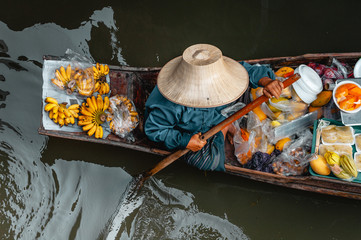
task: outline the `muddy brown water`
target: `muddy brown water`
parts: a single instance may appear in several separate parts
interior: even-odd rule
[[[201,172],[178,160],[148,182],[137,197],[129,200],[125,198],[126,189],[132,175],[151,168],[161,157],[116,147],[41,136],[37,132],[40,122],[42,82],[42,55],[48,55],[62,56],[68,48],[83,54],[95,61],[116,65],[141,66],[162,66],[170,59],[179,55],[187,46],[197,43],[209,43],[218,46],[225,55],[238,60],[282,56],[291,56],[309,53],[361,51],[361,35],[359,31],[361,3],[356,1],[304,1],[295,3],[286,1],[168,1],[62,1],[55,3],[41,0],[37,1],[2,1],[0,12],[0,239],[361,239],[361,204],[357,201],[287,189],[219,173]]]

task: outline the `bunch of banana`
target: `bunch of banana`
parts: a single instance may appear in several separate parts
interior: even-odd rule
[[[70,94],[75,90],[76,86],[75,87],[75,82],[72,78],[72,70],[70,64],[69,64],[66,69],[62,66],[58,69],[55,70],[55,78],[51,79],[52,83],[59,88],[63,90],[66,90],[68,94]]]
[[[106,76],[109,72],[109,68],[108,65],[104,65],[102,64],[96,63],[96,66],[93,66],[93,75],[95,80],[99,80]]]
[[[349,174],[353,177],[357,177],[358,174],[357,169],[355,163],[353,159],[350,155],[342,155],[340,158],[340,165],[343,169],[343,170]]]
[[[347,155],[343,155],[339,156],[337,153],[331,152],[326,152],[324,156],[327,162],[330,167],[333,174],[337,177],[341,179],[348,180],[353,178],[351,177],[357,177],[358,172],[357,171],[355,163],[351,156]]]
[[[339,165],[340,163],[340,157],[337,153],[329,151],[327,151],[324,156],[328,164],[331,166],[336,165],[334,164]]]
[[[100,80],[98,80],[95,84],[95,90],[93,91],[98,92],[100,93],[98,94],[105,95],[103,94],[108,94],[110,90],[110,87],[108,83],[104,81]]]
[[[107,110],[109,106],[109,99],[106,95],[103,99],[99,93],[97,97],[93,96],[86,99],[86,103],[83,103],[80,110],[81,115],[79,117],[78,125],[82,126],[83,131],[87,131],[88,136],[95,134],[95,138],[103,138],[103,129],[101,125],[106,121],[106,115],[105,110]]]
[[[78,118],[79,108],[79,104],[74,104],[69,106],[68,108],[66,107],[67,103],[60,103],[60,105],[56,99],[51,97],[47,97],[45,100],[46,104],[44,108],[45,111],[49,112],[49,117],[54,121],[52,122],[59,124],[61,128],[64,125],[74,124],[75,122],[75,118]]]
[[[99,92],[101,95],[109,93],[110,89],[110,87],[106,80],[105,76],[109,73],[109,69],[108,65],[104,65],[97,63],[95,67],[94,65],[92,69],[93,70],[93,74],[95,81],[96,79],[95,88],[95,92]]]
[[[111,106],[108,110],[109,112],[107,120],[110,121],[110,129],[114,132],[118,134],[122,134],[131,132],[139,123],[139,116],[136,110],[134,105],[130,99],[124,96],[116,95],[110,98],[110,106]],[[120,117],[123,119],[118,119]]]

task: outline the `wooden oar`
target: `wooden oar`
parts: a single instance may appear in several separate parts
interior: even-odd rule
[[[262,95],[229,117],[200,136],[200,138],[206,140],[208,139],[232,123],[254,109],[259,106],[264,102],[266,102],[269,98],[264,95]],[[191,150],[187,149],[182,149],[184,150],[179,150],[171,154],[158,163],[155,167],[148,171],[142,173],[137,177],[138,181],[137,188],[140,189],[143,185],[146,180],[178,159],[185,154]],[[300,74],[294,74],[283,82],[284,88],[288,87],[300,78]]]

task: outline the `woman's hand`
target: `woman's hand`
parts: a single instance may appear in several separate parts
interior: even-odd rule
[[[279,98],[283,89],[284,89],[283,83],[278,80],[273,80],[267,77],[264,77],[259,80],[259,85],[263,86],[263,94],[268,97],[270,98],[273,97]]]
[[[202,140],[200,139],[201,133],[196,133],[198,134],[193,135],[190,140],[186,148],[189,149],[194,152],[198,151],[205,145],[207,141],[206,140]]]

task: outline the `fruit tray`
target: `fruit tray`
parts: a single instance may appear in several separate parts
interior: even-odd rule
[[[317,119],[314,123],[313,132],[312,151],[310,152],[314,153],[315,152],[316,138],[316,133],[318,125],[318,121]],[[311,175],[316,176],[335,179],[341,180],[332,174],[332,173],[329,175],[328,176],[320,175],[314,172],[311,167],[309,167],[309,171]],[[345,125],[340,122],[332,119],[329,119],[323,118],[323,120],[331,122],[329,123],[338,126],[343,126]],[[350,126],[354,129],[354,133],[356,134],[361,133],[361,126]],[[361,174],[359,171],[358,176],[351,182],[361,183]],[[356,151],[356,149],[355,145],[352,145],[352,151],[353,149],[352,157]]]

